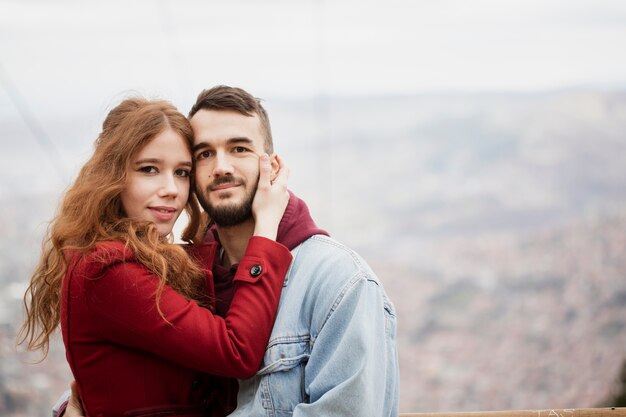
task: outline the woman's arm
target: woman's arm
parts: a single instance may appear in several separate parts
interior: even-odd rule
[[[245,378],[253,375],[260,364],[273,324],[284,279],[292,258],[288,248],[263,236],[252,236],[234,278],[235,294],[228,315],[222,318],[188,300],[167,286],[161,295],[160,308],[167,321],[163,319],[156,308],[155,293],[159,280],[141,264],[133,261],[122,244],[114,249],[122,253],[110,258],[110,262],[102,264],[102,254],[97,253],[83,261],[80,268],[75,269],[72,279],[77,281],[67,287],[70,309],[73,297],[78,296],[84,299],[100,335],[113,342],[150,352],[199,371],[230,377]],[[256,214],[264,234],[274,238],[289,197],[286,188],[287,171],[282,165],[279,174],[271,185],[269,159],[265,156],[260,159],[259,190],[255,199]],[[72,342],[68,344],[71,355]]]
[[[120,262],[86,273],[86,278],[81,280],[82,291],[95,326],[102,337],[113,342],[153,353],[198,371],[225,376],[244,378],[252,376],[258,368],[273,325],[284,277],[291,262],[291,254],[284,246],[263,237],[252,237],[234,279],[236,289],[231,308],[226,318],[222,318],[186,299],[166,285],[160,300],[160,308],[167,321],[163,319],[156,308],[155,295],[159,279],[137,262]],[[70,292],[67,297],[81,295]],[[74,286],[73,291],[80,290]]]

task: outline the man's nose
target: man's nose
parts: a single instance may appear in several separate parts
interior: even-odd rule
[[[217,152],[214,161],[215,163],[213,171],[213,175],[216,176],[232,175],[233,169],[232,163],[228,155],[223,152]]]

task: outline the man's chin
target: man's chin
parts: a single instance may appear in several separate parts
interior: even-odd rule
[[[199,195],[198,199],[202,207],[217,226],[222,227],[230,227],[238,225],[253,219],[252,210],[252,205],[256,189],[251,193],[242,195],[238,193],[231,192],[225,193],[217,193],[207,192]]]
[[[210,218],[220,227],[230,227],[239,225],[253,218],[252,213],[251,206],[247,205],[225,204],[213,205],[205,208]]]
[[[228,212],[239,211],[243,203],[236,201],[231,200],[233,199],[222,199],[213,204],[211,204],[204,209],[208,212]]]

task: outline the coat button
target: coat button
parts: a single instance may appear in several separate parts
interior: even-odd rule
[[[202,385],[203,379],[202,377],[196,377],[192,382],[192,390],[195,391]]]
[[[251,276],[255,277],[259,276],[262,272],[262,268],[260,265],[256,264],[257,265],[252,266],[249,271]]]

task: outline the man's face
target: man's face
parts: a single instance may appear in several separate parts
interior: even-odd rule
[[[246,116],[234,111],[224,110],[209,110],[201,109],[190,120],[194,133],[194,150],[196,190],[200,203],[217,225],[224,227],[236,225],[252,218],[252,204],[259,179],[259,156],[264,153],[264,138],[258,116]]]

